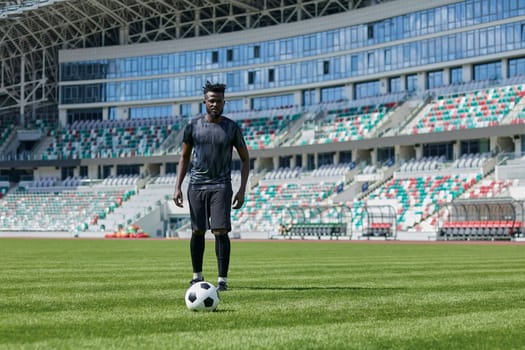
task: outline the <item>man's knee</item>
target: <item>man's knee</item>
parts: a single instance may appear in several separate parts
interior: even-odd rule
[[[217,236],[224,235],[228,233],[230,231],[226,229],[214,229],[213,231],[212,229],[212,234],[216,235]]]
[[[194,230],[193,229],[192,234],[197,235],[204,235],[205,233],[205,231],[203,230]]]

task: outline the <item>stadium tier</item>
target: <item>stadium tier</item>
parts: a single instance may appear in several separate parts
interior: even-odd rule
[[[302,116],[302,114],[292,110],[290,114],[281,114],[264,117],[249,118],[239,119],[235,119],[243,130],[248,148],[254,150],[280,146],[277,142],[285,136],[289,127]]]
[[[0,203],[1,212],[0,219],[0,228],[5,231],[40,232],[52,231],[81,232],[87,230],[90,225],[96,225],[98,220],[111,213],[132,195],[131,191],[109,189],[102,191],[80,191],[71,190],[55,192],[46,191],[42,192],[36,190],[29,192],[22,190],[9,193]]]
[[[320,120],[316,120],[310,127],[305,127],[301,136],[295,143],[296,145],[319,144],[360,140],[366,138],[371,138],[374,134],[374,132],[384,119],[388,112],[392,110],[397,104],[394,103],[383,105],[371,105],[355,107],[349,107],[340,109],[324,111],[325,115]]]
[[[109,158],[143,156],[153,155],[167,138],[180,128],[180,122],[174,118],[165,118],[163,119],[143,119],[124,121],[99,121],[77,122],[63,129],[48,132],[49,142],[46,148],[42,152],[41,159],[45,160],[62,159],[76,159]]]
[[[405,133],[415,134],[447,131],[494,126],[503,123],[505,119],[509,114],[521,100],[525,93],[523,85],[515,85],[479,90],[459,95],[449,96],[438,96],[436,100],[432,101],[428,104],[424,113],[408,126]],[[513,118],[510,122],[514,122]]]

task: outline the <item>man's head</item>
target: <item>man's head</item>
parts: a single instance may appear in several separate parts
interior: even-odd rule
[[[210,117],[214,119],[219,118],[222,114],[224,107],[224,92],[226,88],[226,84],[221,84],[219,83],[213,84],[208,80],[203,88],[204,96],[204,102],[206,106],[207,113]]]

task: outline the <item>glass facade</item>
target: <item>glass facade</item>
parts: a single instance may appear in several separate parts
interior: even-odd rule
[[[287,88],[309,84],[362,77],[365,82],[354,85],[354,98],[379,95],[379,81],[370,82],[365,78],[371,74],[386,74],[393,70],[411,69],[427,65],[506,52],[525,48],[525,21],[517,17],[525,15],[525,0],[469,0],[381,20],[376,22],[345,27],[328,31],[242,45],[184,52],[61,64],[61,104],[104,103],[196,97],[200,95],[203,82],[207,80],[226,82],[229,92],[257,91],[262,89]],[[474,74],[476,78],[497,76],[493,71],[498,68],[495,62],[493,66],[477,65]],[[442,71],[427,74],[428,87],[441,86],[444,82]],[[417,90],[417,76],[406,76],[404,90],[409,92]],[[508,74],[521,74],[525,68],[519,59],[509,65]],[[450,70],[450,83],[462,82],[462,71]],[[329,97],[321,95],[321,101],[347,98],[344,90]],[[393,92],[401,89],[400,80],[390,80],[389,89]],[[301,96],[305,105],[313,102],[311,92]],[[253,107],[268,105],[264,100],[252,101]],[[277,95],[268,106],[282,98]]]

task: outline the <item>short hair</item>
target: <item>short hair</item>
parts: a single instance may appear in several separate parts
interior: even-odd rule
[[[224,94],[226,87],[226,85],[221,83],[211,83],[210,81],[206,81],[205,87],[204,85],[203,88],[203,92],[205,96],[209,91],[213,92],[220,93]]]

